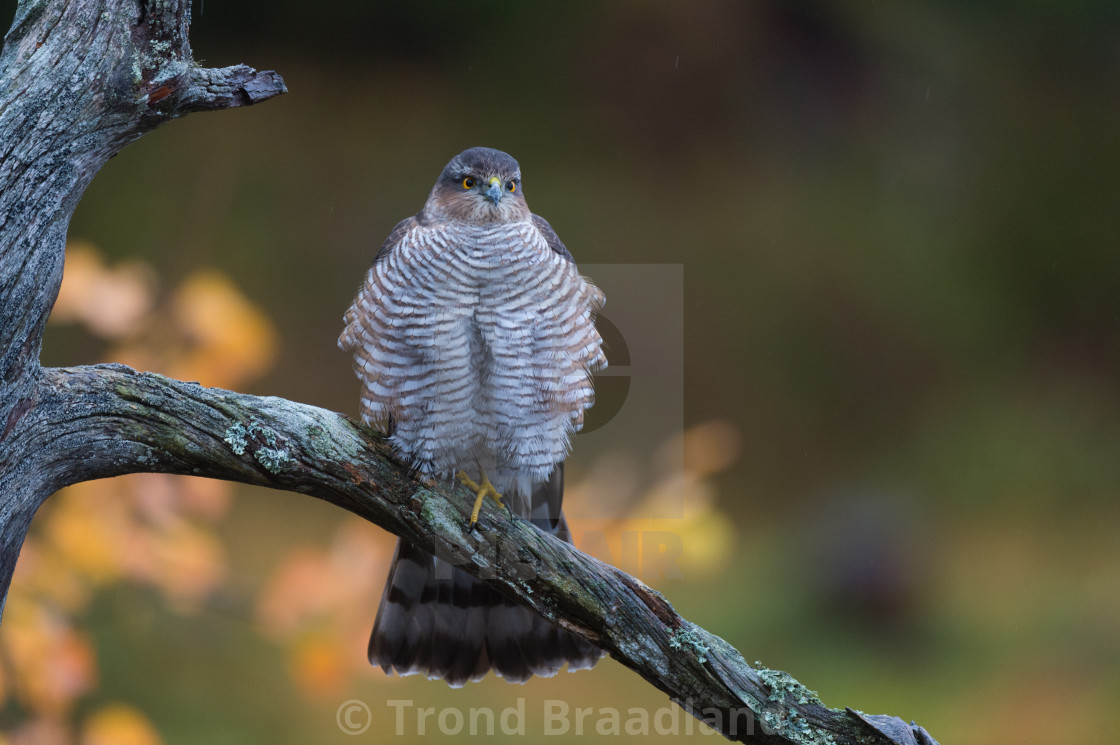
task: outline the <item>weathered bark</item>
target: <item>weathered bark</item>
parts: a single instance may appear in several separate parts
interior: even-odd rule
[[[41,393],[40,346],[43,328],[61,282],[66,232],[73,211],[86,186],[105,162],[127,144],[163,122],[189,112],[251,104],[286,91],[280,76],[242,66],[219,69],[204,69],[193,63],[187,37],[189,2],[185,0],[133,0],[61,2],[21,1],[0,55],[0,297],[0,549],[0,589],[4,597],[30,520],[43,501],[62,484],[75,480],[67,475],[72,465],[51,460],[50,434],[30,428],[23,418],[36,407]]]
[[[680,617],[662,596],[635,579],[500,511],[485,510],[478,530],[467,530],[471,494],[456,485],[418,482],[377,435],[341,415],[299,403],[208,388],[114,365],[42,369],[38,361],[42,329],[61,282],[65,235],[70,216],[87,183],[110,156],[161,122],[189,112],[252,104],[285,91],[281,77],[242,66],[204,70],[193,63],[186,35],[190,11],[188,0],[22,1],[0,57],[0,440],[0,590],[5,596],[26,530],[37,508],[55,490],[80,481],[135,472],[190,474],[270,486],[322,498],[461,565],[515,599],[588,638],[734,740],[761,743],[929,743],[925,730],[892,717],[872,717],[824,707],[817,697],[783,672],[751,668],[731,646]]]

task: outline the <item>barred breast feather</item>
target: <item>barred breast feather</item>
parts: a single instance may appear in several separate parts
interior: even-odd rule
[[[443,475],[478,466],[521,491],[548,478],[555,465],[567,456],[571,435],[582,426],[584,413],[593,403],[592,373],[607,366],[593,318],[604,300],[601,291],[580,275],[569,257],[551,248],[535,221],[478,225],[451,221],[429,226],[414,220],[402,223],[371,268],[358,295],[346,315],[340,346],[352,352],[361,387],[362,421],[383,428],[392,421],[393,441],[400,453],[426,474]],[[510,479],[529,481],[512,485]]]

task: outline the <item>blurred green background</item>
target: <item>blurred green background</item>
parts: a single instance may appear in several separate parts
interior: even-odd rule
[[[127,148],[94,181],[74,216],[70,236],[94,242],[112,261],[143,257],[168,285],[197,266],[221,269],[274,320],[282,335],[279,360],[250,392],[283,396],[354,414],[357,390],[347,359],[334,347],[342,316],[376,248],[398,220],[417,211],[444,162],[467,146],[504,148],[521,161],[529,204],[549,219],[580,263],[684,265],[684,425],[729,421],[742,441],[739,460],[716,477],[716,505],[734,526],[734,548],[718,572],[653,582],[687,618],[726,638],[750,660],[788,671],[832,704],[914,719],[942,742],[1107,742],[1120,724],[1120,389],[1120,6],[1113,2],[839,2],[731,0],[501,3],[425,2],[207,2],[195,5],[191,32],[196,58],[213,67],[241,62],[282,72],[291,93],[258,107],[174,121]],[[493,679],[456,692],[426,680],[357,676],[331,695],[308,699],[287,675],[280,649],[255,631],[250,600],[289,545],[326,543],[344,515],[303,497],[244,489],[222,527],[233,589],[193,615],[168,609],[148,591],[121,585],[102,592],[85,622],[97,643],[101,698],[130,701],[148,716],[168,743],[351,742],[335,723],[336,708],[348,698],[367,702],[382,733],[392,731],[391,699],[414,699],[418,706],[502,708],[526,697],[528,734],[541,733],[540,701],[560,698],[574,707],[660,708],[665,698],[612,660],[593,671],[514,688]],[[46,365],[100,361],[97,342],[54,328],[43,347]],[[344,642],[364,655],[364,633]]]

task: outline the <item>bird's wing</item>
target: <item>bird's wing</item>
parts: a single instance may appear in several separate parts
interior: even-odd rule
[[[375,314],[379,313],[375,287],[371,284],[373,272],[372,267],[353,302],[344,315],[344,328],[338,340],[339,347],[353,355],[355,373],[362,383],[361,414],[363,422],[377,426],[388,436],[394,430],[392,416],[383,407],[375,405],[376,398],[372,392],[377,383],[382,365],[371,364],[374,334],[372,326],[376,320]],[[419,222],[414,216],[397,224],[382,245],[373,261],[374,265],[383,260],[403,242]]]
[[[554,533],[559,533],[564,540],[571,542],[571,537],[561,511],[564,491],[564,463],[560,462],[555,467],[548,480],[543,482],[534,488],[531,497],[531,522],[542,530]]]
[[[548,221],[544,218],[535,214],[532,217],[532,223],[539,231],[551,250],[569,262],[574,263],[573,256],[560,239]]]
[[[418,219],[414,216],[400,221],[393,229],[375,256],[373,261],[376,263],[387,257],[390,252],[400,243],[409,230],[418,224]]]
[[[373,311],[374,307],[367,295],[370,288],[367,274],[367,281],[363,283],[355,299],[344,315],[344,329],[338,340],[339,347],[345,351],[354,352],[361,342],[364,335],[363,314]],[[386,258],[402,241],[411,229],[418,224],[416,217],[410,217],[398,223],[375,255],[373,262],[375,264]]]

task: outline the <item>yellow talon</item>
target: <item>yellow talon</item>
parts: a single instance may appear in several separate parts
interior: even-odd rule
[[[489,494],[495,501],[500,508],[505,506],[502,501],[502,496],[490,482],[484,469],[481,473],[481,484],[476,483],[461,469],[458,473],[458,478],[461,483],[477,493],[473,508],[470,523],[470,529],[474,527],[477,522],[484,498]]]

